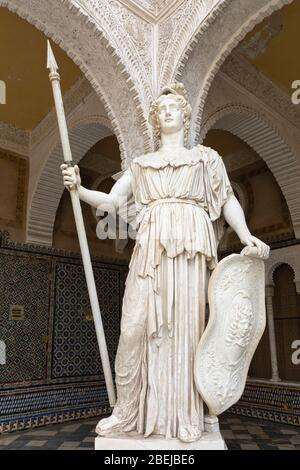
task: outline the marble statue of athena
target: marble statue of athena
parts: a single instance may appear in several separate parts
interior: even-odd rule
[[[119,201],[133,196],[136,206],[138,231],[127,278],[122,310],[121,331],[115,366],[115,377],[117,389],[117,402],[111,416],[98,422],[97,433],[103,437],[134,431],[143,436],[157,435],[168,438],[176,437],[184,442],[192,442],[200,439],[204,429],[204,404],[195,384],[194,372],[195,352],[204,329],[208,279],[217,264],[217,246],[221,236],[224,219],[237,234],[244,245],[256,248],[261,257],[268,255],[269,247],[249,232],[243,211],[234,194],[221,157],[215,150],[201,145],[188,149],[187,144],[191,111],[184,86],[178,82],[164,88],[151,106],[149,115],[159,146],[157,151],[134,158],[122,176],[115,184],[109,194],[89,190],[82,187],[78,167],[70,168],[62,164],[64,184],[69,190],[77,186],[80,199],[99,209],[112,203],[118,210]]]

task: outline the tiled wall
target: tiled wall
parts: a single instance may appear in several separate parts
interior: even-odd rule
[[[90,307],[81,259],[78,255],[52,249],[11,242],[7,234],[2,232],[0,246],[0,340],[6,344],[6,364],[0,364],[0,432],[40,425],[47,423],[106,413],[109,407]],[[118,340],[123,291],[128,268],[126,264],[104,263],[99,260],[93,260],[93,264],[96,283],[111,363],[113,367]],[[24,318],[20,320],[11,320],[10,309],[12,305],[24,305]]]
[[[248,382],[242,397],[238,403],[232,407],[229,411],[235,414],[257,418],[271,421],[300,426],[300,390],[299,386],[276,383],[266,382]]]

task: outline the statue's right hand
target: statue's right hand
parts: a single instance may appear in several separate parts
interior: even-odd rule
[[[69,191],[75,189],[79,189],[81,182],[79,167],[76,164],[73,168],[64,163],[60,167],[62,171],[63,179],[63,183],[64,185]]]

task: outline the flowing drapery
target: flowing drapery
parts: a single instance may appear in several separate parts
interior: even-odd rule
[[[220,220],[222,207],[232,191],[222,159],[214,150],[199,145],[191,150],[185,150],[180,157],[166,162],[160,153],[150,154],[134,159],[130,167],[133,192],[138,213],[137,217],[138,231],[136,242],[129,268],[123,302],[121,332],[115,367],[118,400],[113,414],[118,417],[118,429],[124,431],[136,431],[147,436],[154,434],[180,438],[187,441],[199,438],[203,429],[203,404],[194,384],[194,362],[195,352],[204,328],[207,280],[209,273],[217,264],[217,235],[216,225]]]

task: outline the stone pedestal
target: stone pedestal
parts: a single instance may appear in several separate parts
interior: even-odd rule
[[[132,450],[136,451],[143,450],[147,451],[172,450],[184,451],[197,450],[227,450],[226,444],[222,437],[220,432],[205,432],[200,440],[192,443],[184,443],[177,439],[166,439],[159,436],[152,436],[145,438],[142,436],[135,433],[129,433],[123,436],[122,435],[113,437],[96,437],[95,442],[95,450],[109,451],[114,450]]]

